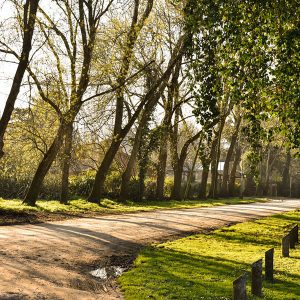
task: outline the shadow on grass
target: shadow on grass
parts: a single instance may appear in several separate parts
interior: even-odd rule
[[[236,277],[245,272],[248,267],[248,265],[224,259],[217,259],[207,256],[199,256],[166,249],[155,249],[151,248],[143,251],[137,263],[140,268],[135,268],[122,276],[120,280],[122,287],[127,287],[124,294],[130,299],[144,299],[149,298],[158,299],[168,296],[167,299],[201,299],[201,297],[217,297],[221,296],[230,298],[232,293],[231,286],[231,282]]]
[[[300,214],[298,218],[297,216],[292,216],[280,214],[281,215],[276,215],[271,218],[273,218],[282,220],[291,221],[298,223],[300,223]]]
[[[232,241],[238,243],[249,244],[253,245],[258,244],[270,247],[272,246],[276,246],[280,245],[280,241],[274,240],[274,238],[273,237],[267,238],[260,236],[259,241],[258,241],[257,237],[246,233],[244,234],[239,233],[230,235],[227,233],[222,233],[221,231],[213,232],[214,236],[214,237],[218,238],[222,240],[226,239],[228,241]]]
[[[247,282],[248,289],[251,285],[251,264],[239,262],[232,260],[202,255],[195,255],[183,252],[159,248],[150,248],[143,250],[136,263],[136,267],[123,275],[119,281],[127,299],[227,299],[231,299],[232,293],[232,281],[243,273],[247,274]],[[300,288],[298,275],[277,271],[275,274],[275,283],[263,282],[265,294],[264,299],[274,299],[270,295],[284,295],[288,293],[289,297],[283,299],[299,299]],[[249,295],[249,299],[256,299],[256,298]]]

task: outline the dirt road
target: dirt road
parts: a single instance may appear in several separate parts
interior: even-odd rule
[[[168,210],[140,213],[77,219],[34,225],[27,225],[5,226],[0,227],[0,299],[77,299],[123,299],[117,287],[108,283],[104,285],[88,273],[101,265],[113,263],[120,257],[127,258],[137,253],[138,249],[147,243],[167,239],[176,236],[218,227],[224,225],[257,218],[300,208],[300,199],[298,200],[273,200],[267,203],[263,203],[190,209]]]

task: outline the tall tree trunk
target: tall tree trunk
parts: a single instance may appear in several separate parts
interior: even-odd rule
[[[235,192],[235,184],[237,168],[240,161],[241,155],[241,147],[237,146],[235,151],[235,155],[232,167],[231,169],[229,182],[228,189],[228,193],[230,196],[234,196]]]
[[[108,150],[105,154],[104,158],[100,166],[97,171],[94,184],[91,192],[88,198],[88,201],[94,203],[98,203],[104,191],[104,185],[107,174],[111,165],[123,139],[119,138],[120,139],[114,139],[111,144]]]
[[[73,136],[73,124],[70,124],[66,129],[64,140],[64,149],[62,167],[61,191],[60,202],[66,205],[69,199],[69,175],[71,159],[72,144]]]
[[[175,112],[173,130],[171,128],[170,139],[170,150],[172,161],[172,165],[174,176],[174,182],[171,194],[171,198],[173,199],[180,200],[181,198],[181,186],[182,178],[184,163],[185,158],[181,159],[180,158],[178,152],[178,143],[179,121],[180,107],[176,107]],[[176,106],[178,101],[177,96],[174,105],[175,103]]]
[[[290,149],[287,149],[286,158],[283,170],[282,176],[282,180],[280,184],[280,192],[281,196],[283,196],[288,197],[290,193],[289,191],[290,185],[290,171],[291,157],[291,153]]]
[[[194,171],[195,169],[197,158],[198,158],[201,145],[201,141],[200,141],[195,155],[194,158],[191,170],[188,178],[186,187],[184,195],[184,199],[188,199],[190,194],[190,189],[193,176]]]
[[[120,134],[122,130],[122,126],[124,106],[124,94],[126,78],[129,72],[130,66],[133,56],[134,52],[134,48],[140,32],[153,7],[153,0],[148,0],[147,6],[140,20],[138,20],[139,14],[140,0],[135,0],[134,10],[131,22],[131,26],[127,34],[126,44],[124,50],[120,71],[119,75],[116,81],[121,86],[116,92],[116,107],[114,129],[114,138],[117,138]],[[128,191],[128,187],[131,175],[132,170],[135,164],[136,156],[136,149],[133,149],[134,152],[129,161],[127,166],[128,166],[122,177],[122,182],[121,191],[120,198],[126,198]],[[105,181],[105,175],[104,178]]]
[[[4,144],[4,135],[11,117],[17,97],[19,93],[24,74],[28,65],[29,61],[29,56],[32,46],[32,39],[35,25],[37,8],[38,8],[39,0],[26,0],[24,7],[24,27],[23,31],[24,35],[23,40],[22,51],[20,56],[20,60],[14,77],[11,89],[8,96],[2,116],[0,120],[0,160],[4,154],[3,150]]]
[[[235,146],[236,146],[237,139],[238,137],[241,120],[241,116],[239,115],[237,120],[236,121],[235,130],[232,136],[230,146],[227,152],[227,153],[224,165],[223,176],[221,190],[222,196],[228,196],[229,175],[229,171],[230,161],[231,161]]]
[[[136,133],[134,139],[133,145],[127,165],[125,170],[122,176],[121,188],[120,193],[120,200],[123,201],[127,199],[129,195],[128,196],[129,191],[130,181],[136,163],[139,150],[144,129],[148,122],[155,106],[156,106],[156,102],[154,98],[142,111],[141,116]],[[150,71],[147,77],[147,82],[146,87],[149,91],[154,80],[153,77]]]
[[[186,157],[181,157],[175,165],[173,169],[174,169],[174,183],[171,195],[171,198],[175,200],[181,200],[182,198],[182,193],[181,189],[182,183],[182,179],[184,164]]]
[[[54,161],[63,142],[64,133],[66,128],[63,122],[59,127],[55,138],[52,143],[39,165],[24,199],[23,203],[34,206],[38,196],[44,179],[53,162]]]
[[[202,172],[201,185],[200,183],[199,198],[202,199],[206,199],[207,197],[207,184],[209,173],[209,163],[204,165],[202,161],[202,165],[203,169]]]
[[[136,164],[138,153],[140,146],[143,133],[143,130],[147,123],[152,111],[152,108],[149,112],[144,110],[134,138],[134,142],[126,168],[123,174],[122,173],[122,178],[120,194],[120,200],[123,201],[127,199],[129,195],[128,196],[129,191],[130,179],[132,175],[134,168]]]
[[[132,174],[133,171],[136,164],[137,157],[140,140],[135,139],[134,144],[132,148],[132,150],[130,154],[130,157],[126,166],[126,168],[123,174],[122,175],[122,180],[121,184],[120,195],[119,197],[120,201],[124,201],[128,199],[129,195],[129,191],[130,181]]]
[[[178,80],[180,72],[181,66],[181,58],[177,64],[173,74],[170,87],[168,93],[168,97],[167,102],[165,108],[165,116],[163,122],[162,133],[160,141],[159,160],[158,159],[157,174],[156,195],[156,199],[164,199],[164,186],[166,174],[166,169],[168,153],[167,148],[168,150],[168,144],[170,136],[171,128],[171,123],[173,112],[173,106],[177,103],[178,99]]]
[[[218,192],[217,190],[218,178],[218,167],[220,156],[220,147],[221,137],[227,115],[222,117],[221,117],[218,130],[215,135],[215,137],[212,144],[211,157],[211,184],[209,193],[209,197],[215,198]]]
[[[269,181],[271,170],[271,161],[270,163],[271,157],[271,147],[269,144],[267,154],[266,168],[265,173],[265,180],[264,180],[262,192],[263,196],[266,196],[268,194],[269,190]]]
[[[146,170],[142,171],[140,169],[139,173],[139,177],[138,188],[139,186],[138,195],[139,201],[143,201],[144,196],[145,192],[145,180]]]
[[[156,199],[159,200],[164,198],[164,186],[166,173],[167,155],[167,137],[165,133],[163,136],[164,137],[161,141],[158,163],[157,168],[157,173],[156,192]]]
[[[202,132],[203,131],[199,131],[199,132],[186,141],[181,150],[180,154],[179,159],[177,159],[174,164],[174,185],[172,191],[171,197],[174,199],[179,200],[182,198],[181,193],[182,177],[185,160],[186,160],[188,153],[189,146],[199,138]],[[199,141],[199,145],[193,164],[193,169],[192,167],[193,170],[196,162],[196,158],[198,157],[200,146],[202,139]],[[172,158],[176,159],[176,157]]]
[[[218,160],[219,162],[218,155],[218,151],[219,153],[218,146],[218,139],[219,133],[218,131],[213,141],[211,151],[211,166],[210,170],[211,174],[211,183],[209,191],[209,197],[214,198],[215,198],[216,194],[217,182],[216,182],[218,178]]]

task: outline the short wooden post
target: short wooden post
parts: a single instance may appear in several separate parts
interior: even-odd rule
[[[269,281],[273,281],[274,277],[274,248],[272,248],[265,252],[265,279]]]
[[[252,290],[252,294],[256,296],[262,296],[262,259],[260,259],[252,264],[252,286],[251,284]]]
[[[289,257],[289,253],[290,239],[290,235],[288,234],[282,238],[282,256],[285,257]]]
[[[245,274],[237,278],[233,283],[233,300],[245,300],[247,299],[246,286],[247,275]]]

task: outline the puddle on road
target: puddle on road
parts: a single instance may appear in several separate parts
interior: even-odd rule
[[[127,270],[128,269],[120,266],[110,266],[108,267],[104,267],[96,269],[90,272],[89,273],[93,276],[103,280],[114,278],[121,276],[123,272]]]
[[[135,255],[126,255],[120,256],[112,255],[103,259],[97,264],[96,263],[95,269],[88,273],[99,280],[107,281],[106,280],[114,279],[120,276],[126,271],[130,269],[135,258]]]

